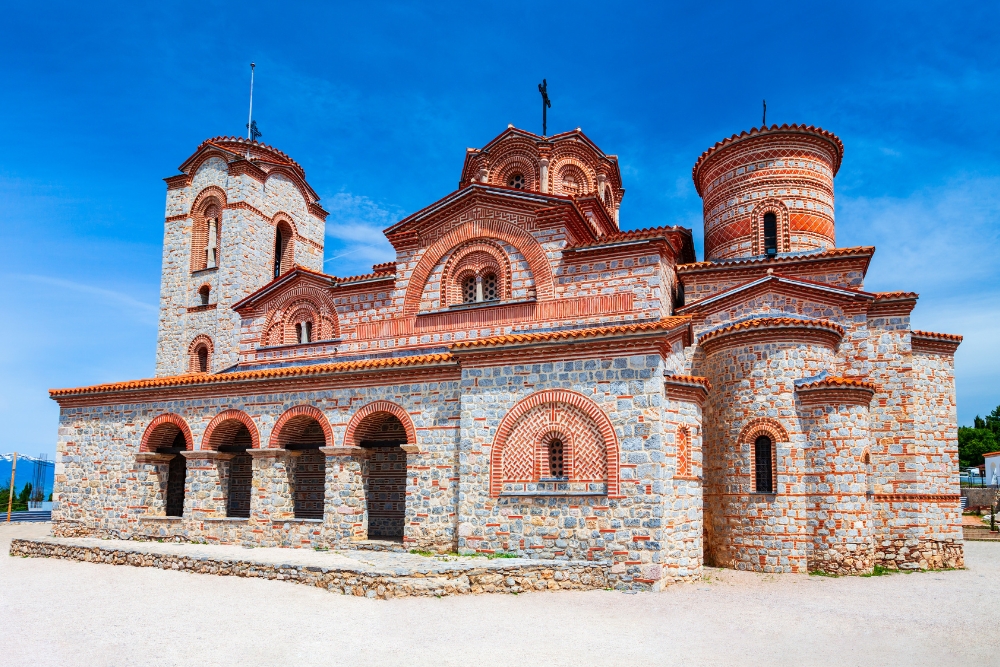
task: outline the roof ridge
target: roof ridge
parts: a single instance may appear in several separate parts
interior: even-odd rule
[[[658,320],[631,324],[542,332],[515,334],[508,334],[472,340],[460,341],[452,344],[450,350],[463,350],[483,347],[502,346],[514,343],[524,343],[565,340],[623,333],[642,333],[660,330],[668,331],[691,322],[692,318],[685,316],[672,316]]]

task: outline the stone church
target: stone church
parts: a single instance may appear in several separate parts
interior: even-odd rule
[[[833,183],[844,153],[838,136],[810,125],[773,125],[725,138],[697,158],[691,175],[704,204],[704,261],[697,261],[690,229],[672,225],[621,231],[619,211],[625,192],[618,161],[579,130],[543,137],[511,126],[482,148],[467,148],[458,189],[384,230],[397,255],[364,275],[340,277],[322,271],[327,216],[301,165],[274,147],[229,136],[207,140],[168,178],[155,378],[51,391],[60,408],[54,534],[293,547],[480,552],[606,563],[617,587],[647,589],[700,575],[702,564],[766,572],[867,573],[874,568],[950,568],[963,565],[957,463],[954,357],[961,336],[912,330],[909,322],[918,294],[864,289],[875,248],[836,246]]]

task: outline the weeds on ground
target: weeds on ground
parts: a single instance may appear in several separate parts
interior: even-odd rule
[[[427,550],[416,549],[412,549],[408,552],[411,554],[423,556],[427,557],[431,557],[436,555],[435,553]]]
[[[890,569],[880,565],[875,565],[872,572],[861,575],[862,577],[866,577],[883,576],[892,574],[898,571]]]
[[[434,557],[442,560],[451,559],[462,557],[471,558],[485,558],[489,560],[503,558],[503,559],[516,558],[520,557],[517,553],[500,551],[491,553],[482,553],[478,552],[462,554],[456,551],[451,551],[444,553],[438,553],[417,548],[409,550],[409,553],[426,557]]]
[[[838,578],[839,575],[819,570],[814,570],[809,572],[809,576],[816,576],[834,578]]]
[[[330,551],[329,547],[323,546],[316,546],[315,545],[314,550],[318,552],[326,552]]]

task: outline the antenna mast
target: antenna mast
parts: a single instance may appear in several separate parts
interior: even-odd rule
[[[251,62],[251,67],[250,97],[248,124],[247,123],[248,134],[247,138],[251,140],[252,134],[252,123],[253,125],[252,116],[252,103],[253,87],[254,73],[255,63]]]

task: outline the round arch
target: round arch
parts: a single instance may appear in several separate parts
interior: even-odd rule
[[[201,440],[201,450],[207,450],[218,451],[220,445],[235,435],[241,425],[246,427],[251,436],[252,448],[256,449],[260,447],[258,430],[251,417],[241,410],[229,409],[220,413],[213,418],[206,429]]]
[[[537,391],[518,402],[504,417],[498,426],[491,453],[490,470],[490,495],[495,497],[500,495],[502,488],[502,454],[513,429],[521,417],[534,408],[547,404],[564,404],[575,407],[591,419],[601,436],[605,447],[607,478],[607,493],[609,497],[619,497],[619,445],[617,435],[610,419],[602,409],[591,399],[574,391],[559,389]]]
[[[144,432],[140,444],[139,452],[154,452],[161,447],[169,446],[175,439],[178,432],[183,433],[186,451],[193,449],[193,440],[189,426],[182,417],[174,413],[166,413],[158,416],[151,421]]]
[[[789,437],[787,432],[781,423],[774,419],[766,417],[760,417],[751,420],[743,427],[737,439],[737,444],[753,444],[757,437],[764,435],[770,437],[772,441],[776,444],[780,442],[789,442]]]
[[[289,440],[300,434],[308,425],[311,420],[317,422],[322,430],[324,438],[324,446],[328,447],[333,445],[333,438],[332,429],[324,413],[315,407],[308,405],[300,405],[289,409],[280,416],[271,432],[268,448],[285,448]]]
[[[446,233],[425,251],[410,276],[404,299],[403,311],[405,315],[416,315],[419,309],[421,298],[427,281],[435,267],[445,255],[460,245],[479,238],[505,242],[514,247],[524,258],[531,270],[535,285],[536,299],[543,300],[552,298],[554,291],[552,270],[547,257],[540,243],[528,232],[508,222],[490,219],[469,221]]]
[[[363,406],[351,417],[346,430],[343,443],[345,447],[355,446],[354,441],[358,428],[366,418],[381,412],[387,413],[397,418],[403,426],[405,432],[408,445],[417,445],[415,428],[409,414],[399,405],[390,401],[378,400]]]

